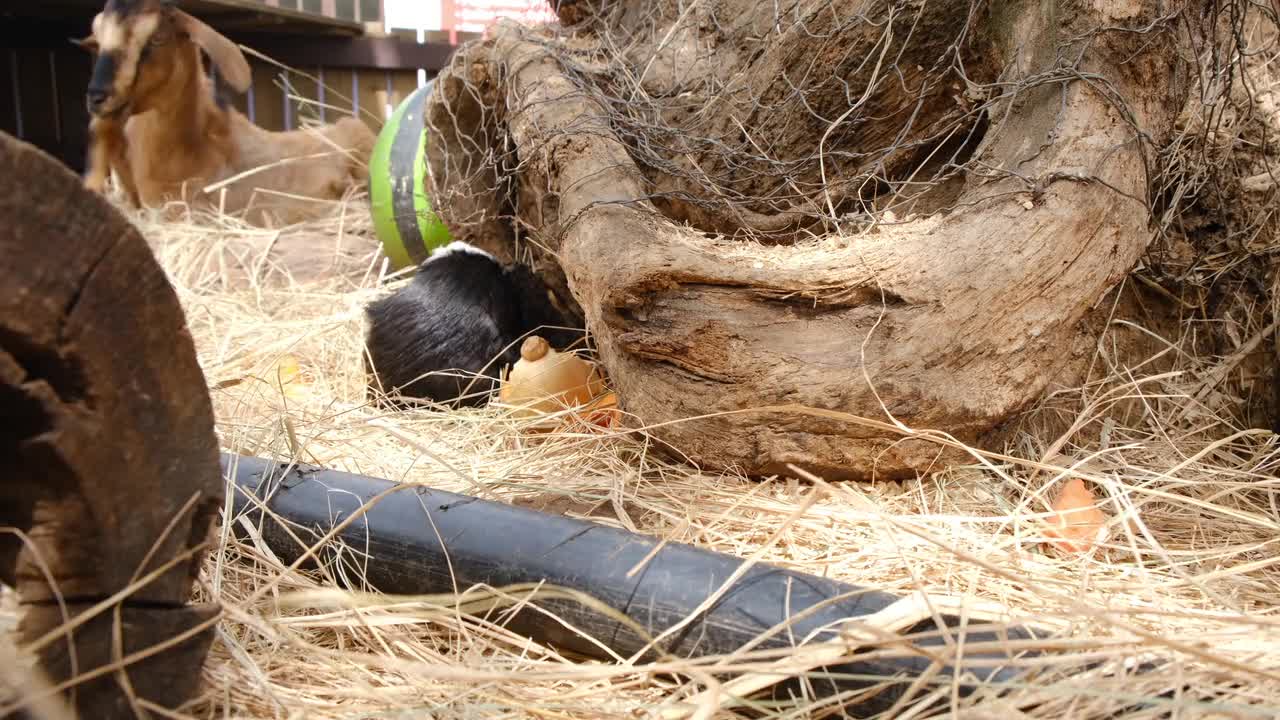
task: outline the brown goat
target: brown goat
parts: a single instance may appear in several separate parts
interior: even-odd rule
[[[319,201],[341,198],[350,187],[360,184],[376,137],[366,124],[352,116],[318,128],[273,133],[256,126],[241,113],[216,101],[213,84],[203,69],[201,49],[207,54],[227,85],[241,93],[251,85],[251,67],[237,46],[207,25],[161,0],[109,0],[94,20],[92,34],[80,43],[97,56],[86,96],[91,115],[89,159],[85,185],[100,193],[113,169],[132,203],[152,207],[174,200],[221,207],[226,212],[245,212],[248,220],[262,225],[274,217],[285,222],[305,219],[323,208]],[[205,187],[226,182],[215,192],[203,193]]]

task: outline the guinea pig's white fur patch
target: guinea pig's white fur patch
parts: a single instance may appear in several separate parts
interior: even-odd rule
[[[462,241],[453,241],[448,244],[434,251],[426,261],[427,263],[454,253],[472,253],[489,259],[494,260],[493,256],[489,253],[479,248]]]

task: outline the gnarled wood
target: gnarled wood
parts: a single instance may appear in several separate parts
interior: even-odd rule
[[[0,525],[15,527],[26,535],[0,534],[0,580],[16,587],[25,606],[21,636],[26,643],[46,638],[38,647],[43,666],[56,684],[71,678],[73,653],[81,676],[124,654],[145,649],[187,631],[191,637],[123,673],[113,672],[78,689],[75,696],[82,718],[134,717],[129,694],[170,707],[186,699],[195,688],[217,613],[216,606],[187,607],[212,522],[223,497],[211,403],[176,294],[139,233],[103,199],[82,187],[79,179],[37,149],[0,133],[0,288],[0,430]],[[129,587],[117,625],[114,608],[93,618],[70,636],[47,634],[64,624],[63,603],[73,617]],[[137,582],[155,571],[159,575],[144,584]]]
[[[974,152],[979,173],[963,175],[950,203],[920,202],[922,217],[784,246],[752,247],[670,221],[650,199],[654,186],[637,165],[603,102],[570,76],[551,45],[529,42],[509,26],[486,45],[475,46],[441,77],[484,94],[500,91],[501,121],[520,157],[518,217],[560,263],[626,409],[659,428],[656,434],[701,463],[762,473],[783,472],[790,462],[832,477],[893,477],[928,469],[941,458],[936,444],[882,429],[786,412],[743,413],[682,422],[671,421],[757,407],[799,404],[939,430],[971,443],[1037,398],[1062,367],[1082,316],[1131,268],[1149,242],[1146,162],[1182,104],[1189,82],[1169,23],[1149,2],[1089,0],[1002,3],[816,2],[795,4],[796,13],[881,16],[888,3],[926,26],[916,42],[893,48],[897,67],[931,69],[950,48],[929,40],[928,27],[971,22],[962,52],[982,60],[974,72],[1016,88],[987,108],[991,126]],[[837,141],[847,148],[901,124],[901,106],[918,86],[930,88],[908,141],[930,139],[939,119],[966,112],[965,102],[927,83],[928,72],[870,89],[868,118]],[[804,53],[804,39],[783,34],[752,59],[741,55],[742,82],[767,87],[787,59]],[[783,147],[834,141],[814,127],[768,113],[744,119],[748,135],[794,136]],[[741,2],[741,28],[750,29],[772,5]],[[430,118],[444,124],[452,97],[446,91],[433,98]],[[855,166],[847,164],[827,180],[832,195]],[[439,148],[438,155],[475,153],[463,143]],[[449,168],[433,162],[435,181],[448,186]],[[670,22],[652,27],[654,46],[670,33]],[[897,155],[880,157],[891,176]],[[724,98],[726,116],[733,114],[734,95]]]

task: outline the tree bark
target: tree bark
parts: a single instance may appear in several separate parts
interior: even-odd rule
[[[701,157],[689,146],[672,150],[669,166],[654,170],[617,109],[619,63],[635,77],[657,62],[612,62],[591,73],[565,49],[591,38],[552,42],[505,25],[491,40],[468,47],[447,71],[428,112],[433,124],[454,132],[440,137],[430,159],[445,221],[467,224],[450,202],[451,162],[494,150],[499,140],[515,149],[513,200],[514,217],[558,265],[584,314],[622,403],[665,441],[705,466],[777,474],[793,463],[831,478],[895,477],[927,470],[958,456],[941,453],[937,443],[879,427],[783,410],[739,412],[794,403],[941,432],[972,443],[1035,400],[1063,366],[1084,314],[1133,267],[1149,241],[1148,167],[1184,100],[1192,78],[1177,34],[1196,16],[1190,7],[1168,13],[1139,0],[1067,0],[1011,3],[842,1],[790,3],[794,15],[867,18],[844,26],[845,38],[777,32],[754,54],[741,49],[775,17],[773,4],[741,1],[735,27],[689,36],[731,57],[737,71],[708,102],[751,143],[767,137],[809,206],[820,205],[828,234],[767,245],[727,237],[738,207],[766,217],[782,212],[776,203],[721,203],[709,213],[679,212],[654,188],[692,187],[677,168],[692,164],[744,199],[770,193],[750,164],[716,170],[733,152]],[[821,66],[846,82],[855,105],[824,80],[787,99],[769,100],[787,68],[830,47],[852,48]],[[462,96],[485,97],[489,145],[460,143],[449,110]],[[938,174],[927,155],[947,145],[944,129],[979,112],[969,158],[949,148],[963,173]],[[696,17],[678,16],[663,6],[648,33],[648,57],[659,57]],[[874,210],[849,223],[850,185],[881,181],[872,207],[913,197],[893,219]],[[877,48],[901,73],[865,72],[867,54]],[[631,4],[594,9],[604,24],[629,16]],[[924,170],[935,181],[914,196],[909,177]],[[628,39],[646,31],[627,26]]]

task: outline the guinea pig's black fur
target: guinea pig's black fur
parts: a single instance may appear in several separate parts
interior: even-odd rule
[[[552,302],[547,285],[523,265],[504,268],[490,255],[458,241],[437,251],[421,265],[412,281],[390,296],[371,303],[366,309],[368,323],[366,367],[369,386],[388,395],[468,406],[482,405],[495,388],[502,369],[515,363],[524,336],[538,334],[560,349],[582,339],[582,329]]]

